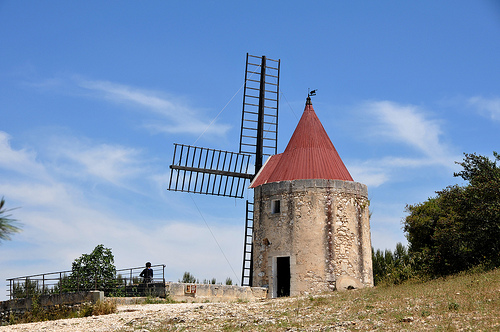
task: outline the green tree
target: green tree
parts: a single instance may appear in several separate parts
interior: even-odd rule
[[[421,272],[433,276],[445,275],[463,270],[465,262],[459,258],[463,257],[463,248],[462,237],[460,233],[460,220],[455,203],[460,195],[463,188],[457,186],[453,186],[439,192],[437,197],[431,198],[423,203],[411,206],[407,206],[406,210],[410,213],[404,221],[404,228],[409,244],[409,251],[411,256],[419,263],[418,267]]]
[[[199,283],[199,282],[191,273],[186,271],[185,273],[184,271],[183,278],[178,282],[185,283]]]
[[[402,243],[397,243],[394,252],[387,249],[383,252],[379,249],[375,252],[372,247],[372,263],[374,280],[374,284],[377,285],[382,283],[393,284],[399,284],[415,275],[413,263],[409,255],[406,247]]]
[[[497,164],[500,159],[500,154],[493,152],[495,160],[491,160],[486,157],[474,154],[466,154],[463,162],[459,163],[464,170],[454,175],[460,177],[469,182],[458,199],[457,211],[461,218],[461,231],[464,241],[463,240],[466,259],[469,265],[485,264],[493,266],[500,266],[500,168]]]
[[[84,254],[72,263],[72,274],[64,281],[63,289],[71,291],[94,290],[94,289],[104,291],[106,295],[114,291],[116,284],[116,268],[114,264],[114,257],[110,249],[100,244],[89,254]]]
[[[463,171],[453,174],[468,182],[463,186],[455,185],[438,192],[436,197],[430,198],[423,203],[407,206],[408,215],[403,221],[403,227],[409,243],[409,252],[423,272],[433,276],[446,275],[467,269],[480,264],[488,266],[500,266],[500,195],[500,169],[497,164],[500,159],[500,155],[494,151],[495,160],[475,154],[464,154],[464,161],[459,164],[463,167]]]
[[[0,202],[0,241],[11,240],[10,235],[17,232],[21,230],[16,224],[16,219],[11,218],[11,214],[6,214],[13,209],[8,210],[4,208],[5,202],[3,196]]]

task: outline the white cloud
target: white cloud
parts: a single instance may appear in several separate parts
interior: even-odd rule
[[[425,163],[429,163],[440,164],[444,166],[448,166],[453,165],[454,157],[449,146],[444,143],[441,138],[443,133],[438,121],[429,119],[418,107],[411,105],[400,105],[396,103],[388,101],[380,101],[367,103],[368,110],[375,116],[378,126],[376,135],[387,137],[396,142],[404,143],[420,152],[428,159]],[[398,157],[393,160],[397,161]]]
[[[108,195],[96,189],[89,190],[79,178],[67,177],[68,173],[80,172],[82,177],[91,176],[119,182],[135,176],[144,168],[152,179],[163,179],[166,174],[155,174],[148,166],[151,161],[143,158],[140,151],[121,146],[93,144],[72,138],[59,139],[54,141],[65,142],[53,147],[48,155],[42,150],[34,152],[13,149],[9,143],[7,134],[0,131],[0,154],[7,157],[0,164],[0,170],[8,169],[12,176],[0,178],[0,193],[5,196],[9,206],[20,206],[13,216],[22,223],[22,232],[13,236],[12,240],[1,244],[4,255],[0,255],[0,279],[4,280],[11,277],[70,269],[72,261],[83,253],[88,253],[97,245],[102,243],[113,250],[116,266],[120,268],[140,266],[146,261],[167,264],[166,277],[169,281],[181,278],[184,271],[189,271],[200,279],[215,277],[222,282],[229,276],[236,282],[240,273],[243,242],[242,226],[232,219],[230,224],[217,222],[207,216],[208,222],[226,256],[233,266],[229,266],[215,241],[207,230],[205,223],[190,212],[179,211],[182,207],[168,208],[170,203],[159,194],[155,200],[148,200],[147,206],[130,208],[132,202],[113,197],[123,195],[123,188],[119,187]],[[138,213],[140,209],[140,216],[129,215],[128,211]],[[150,191],[158,190],[152,181]],[[6,292],[1,292],[0,300],[5,299]],[[138,161],[139,157],[149,163],[143,164]],[[100,201],[103,196],[112,203]],[[181,204],[193,208],[188,201]],[[28,178],[26,172],[35,170]],[[225,218],[231,213],[228,207]],[[164,215],[164,219],[158,219],[158,215]]]
[[[453,170],[456,169],[455,161],[460,160],[460,156],[455,153],[453,147],[443,141],[444,134],[439,121],[432,119],[418,107],[413,105],[402,105],[389,101],[376,101],[364,103],[362,109],[369,120],[366,132],[372,141],[383,143],[398,144],[408,147],[405,152],[405,156],[393,155],[398,150],[385,149],[385,154],[378,158],[351,163],[349,169],[356,180],[371,186],[377,187],[394,178],[395,171],[403,169],[429,167],[439,167]]]
[[[59,144],[54,143],[51,148],[53,154],[59,159],[59,163],[66,161],[71,165],[63,164],[64,172],[70,172],[72,175],[81,177],[87,175],[98,178],[117,185],[123,185],[123,180],[129,178],[142,174],[147,173],[147,168],[140,159],[141,152],[136,149],[115,145],[104,144],[92,145],[86,144],[78,140],[68,138],[64,139],[59,138],[53,141],[59,141]]]
[[[0,130],[0,167],[9,170],[18,172],[31,177],[39,177],[47,179],[48,176],[45,171],[43,166],[36,162],[36,154],[25,149],[17,150],[12,149],[10,142],[10,136],[6,133]]]
[[[145,90],[106,81],[99,81],[83,80],[81,79],[76,81],[80,88],[94,92],[96,96],[121,104],[128,104],[140,107],[163,117],[169,123],[162,123],[157,120],[145,122],[144,126],[149,129],[155,132],[176,133],[186,133],[198,135],[204,133],[220,137],[224,136],[231,127],[229,125],[213,123],[203,119],[203,116],[200,111],[193,108],[181,100],[171,97],[166,97],[155,91]]]
[[[468,104],[473,107],[477,109],[479,113],[492,119],[496,121],[500,121],[500,98],[486,98],[479,96],[475,96],[477,97],[472,97],[467,100]]]
[[[362,163],[364,164],[354,165],[349,167],[349,171],[354,180],[358,182],[362,183],[370,187],[377,187],[388,181],[388,174],[382,169],[373,167],[373,164],[367,165],[367,163]]]

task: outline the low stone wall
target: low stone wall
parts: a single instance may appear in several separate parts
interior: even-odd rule
[[[80,292],[59,294],[41,295],[37,298],[38,304],[41,308],[48,309],[55,306],[66,306],[70,307],[77,306],[84,303],[94,303],[104,300],[104,292],[100,291],[90,291],[88,292]],[[20,299],[16,299],[0,302],[0,325],[1,325],[9,320],[10,315],[21,316],[25,313],[31,311],[33,308],[34,302],[34,298],[22,298]]]
[[[167,282],[166,285],[166,292],[170,298],[176,301],[189,302],[225,302],[242,300],[240,301],[253,301],[267,298],[267,288],[243,286],[206,284],[191,284]]]

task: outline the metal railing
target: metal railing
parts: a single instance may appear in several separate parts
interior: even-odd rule
[[[21,298],[28,298],[37,295],[58,294],[82,291],[97,290],[104,291],[107,296],[138,296],[147,295],[150,290],[156,285],[165,285],[165,264],[151,265],[153,272],[153,278],[150,280],[145,280],[139,276],[145,267],[143,266],[116,270],[116,274],[113,278],[105,280],[99,278],[98,274],[90,280],[81,280],[77,277],[72,277],[72,271],[62,271],[25,276],[6,279],[8,283],[8,291],[10,299]]]

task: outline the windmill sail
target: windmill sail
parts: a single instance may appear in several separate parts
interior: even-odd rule
[[[245,79],[239,153],[180,144],[175,144],[168,190],[239,198],[243,198],[247,185],[247,179],[253,179],[263,165],[263,157],[277,154],[278,116],[279,84],[280,60],[276,60],[247,54],[246,60]],[[242,285],[252,286],[253,238],[253,202],[247,201],[246,207],[244,253],[242,275]],[[254,158],[255,168],[249,169],[250,158]]]
[[[243,198],[246,187],[246,180],[252,178],[254,174],[247,174],[249,162],[251,155],[187,145],[179,144],[175,144],[172,166],[169,167],[173,170],[171,171],[168,190],[239,198]]]
[[[256,156],[255,164],[257,173],[263,163],[263,156],[269,156],[277,153],[278,118],[279,90],[279,82],[280,60],[275,60],[264,57],[266,56],[259,57],[247,54],[247,60],[245,74],[245,83],[240,140],[240,153],[249,153]]]

